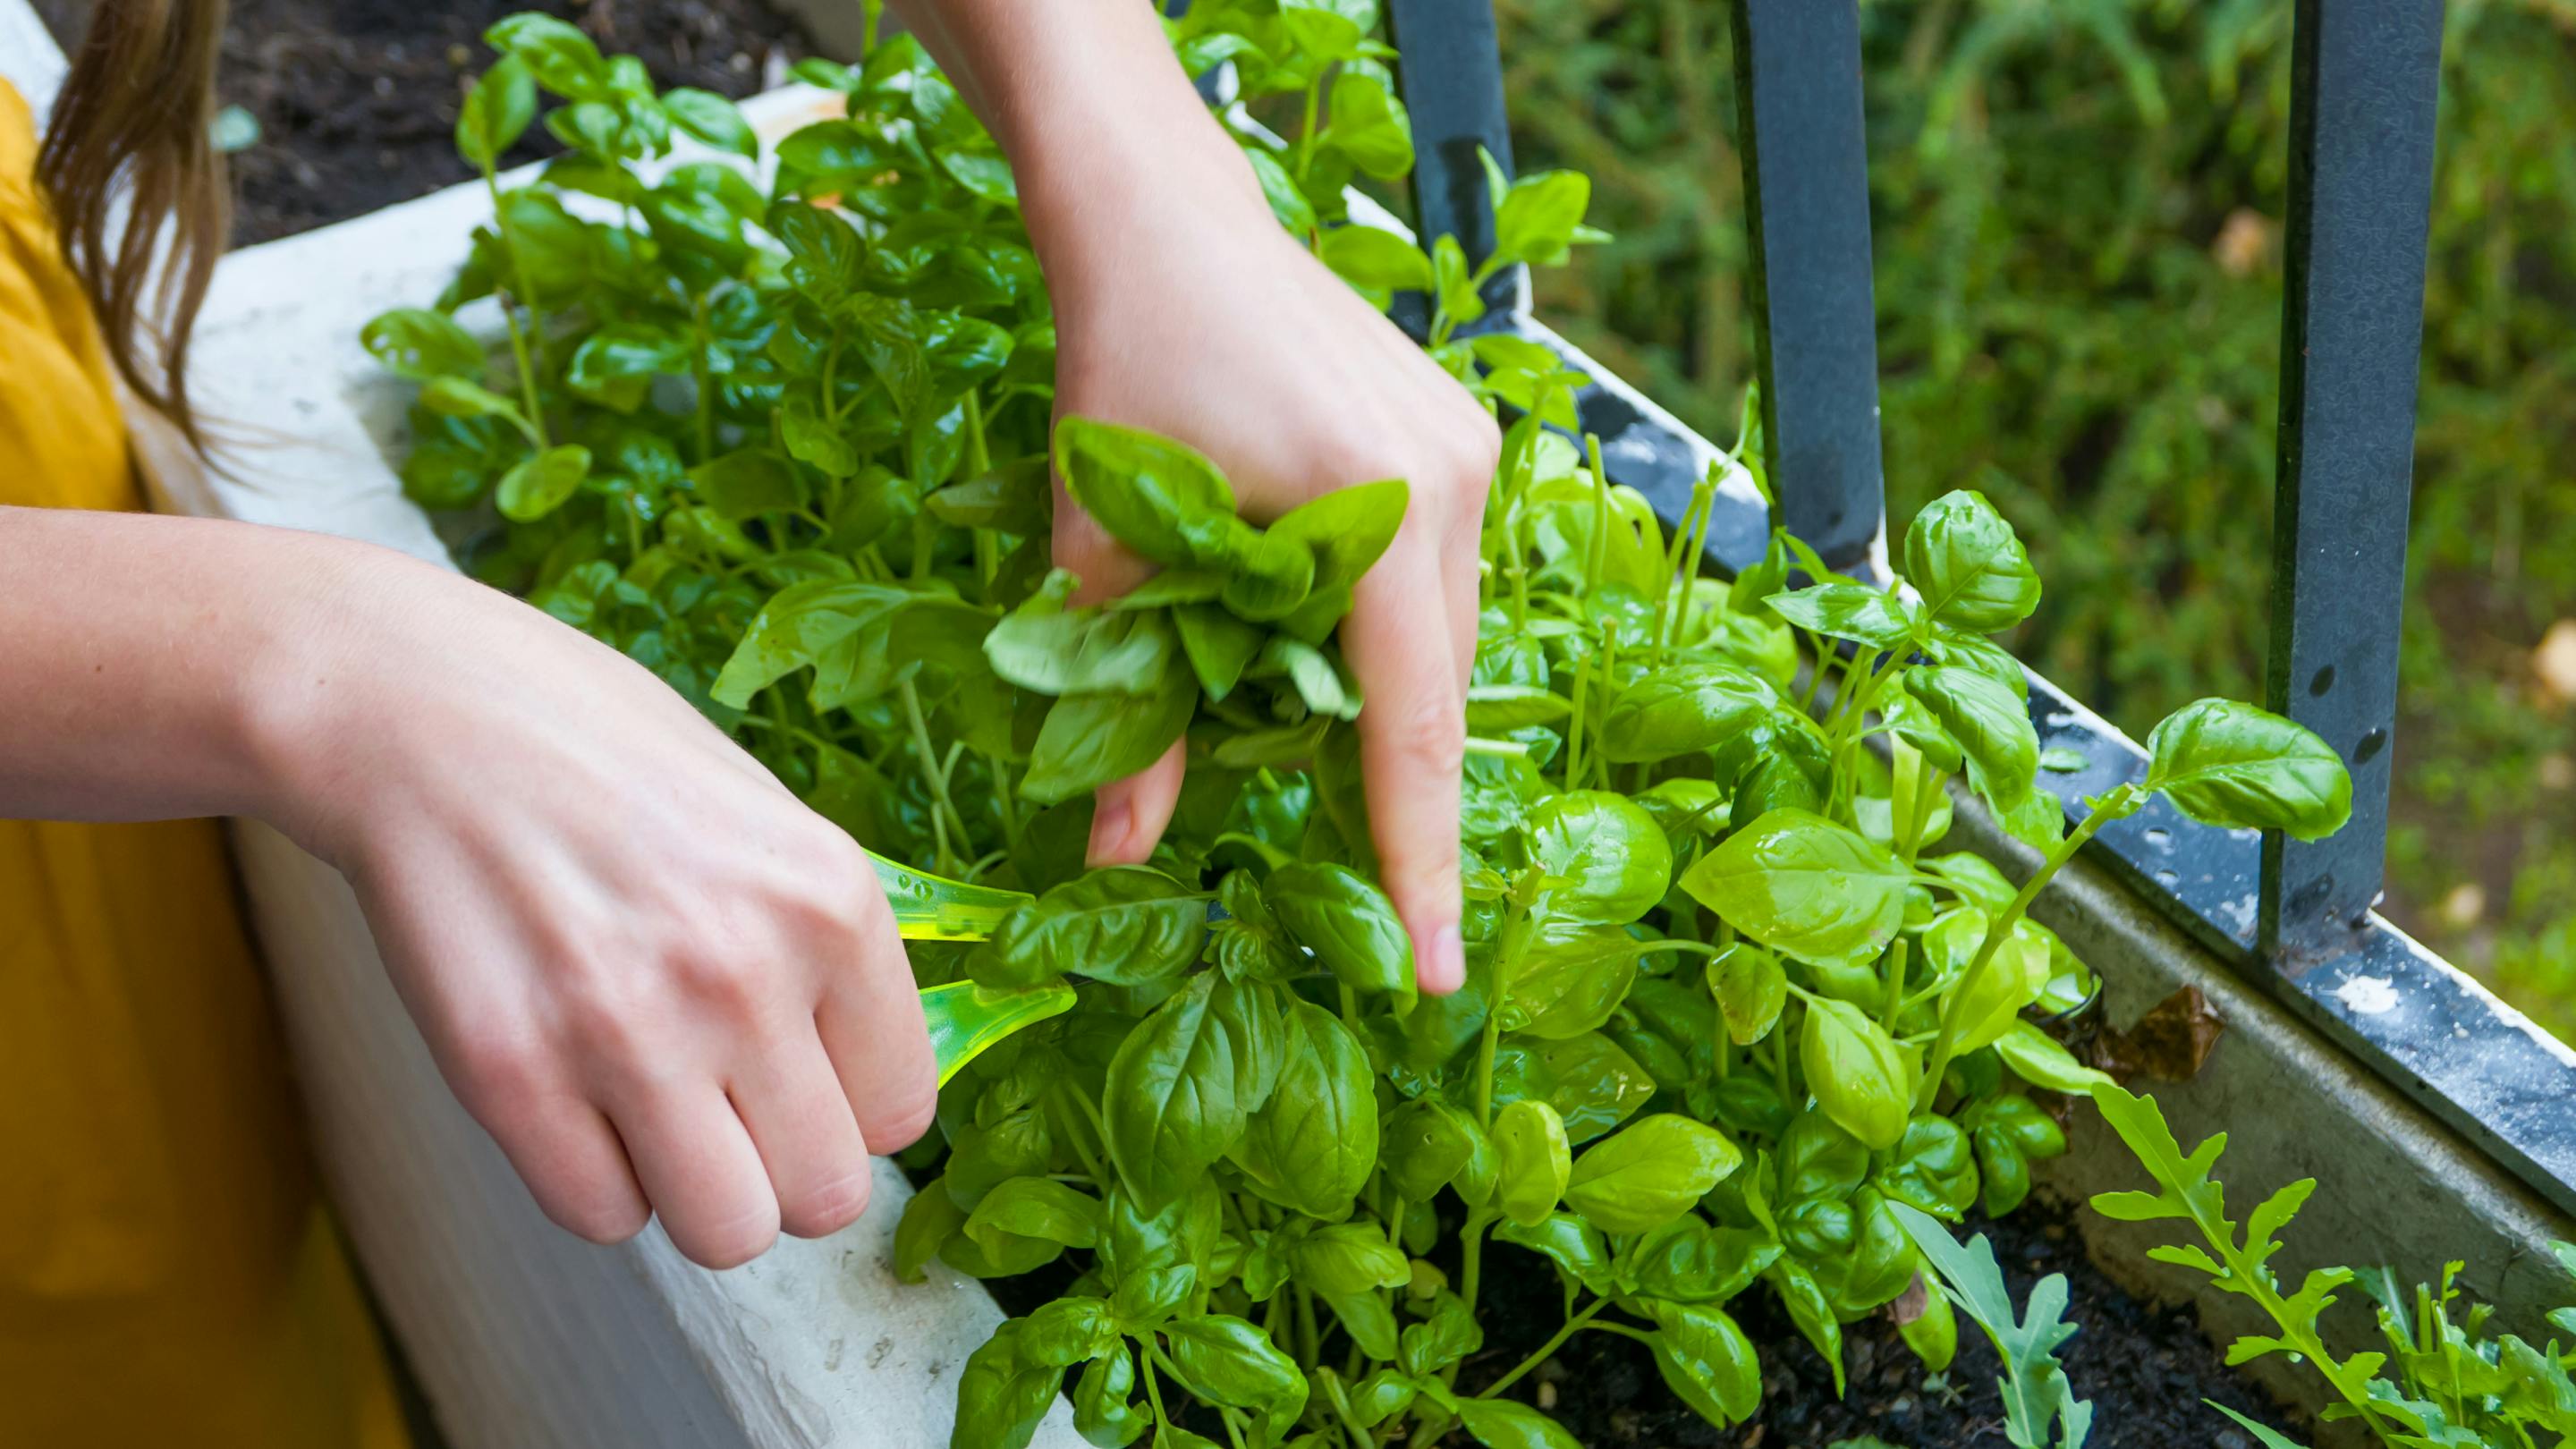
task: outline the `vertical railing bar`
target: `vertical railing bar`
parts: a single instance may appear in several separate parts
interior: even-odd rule
[[[2265,842],[2258,942],[2266,953],[2296,962],[2341,954],[2382,892],[2397,692],[2399,647],[2443,17],[2441,0],[2299,0],[2295,21],[2289,210],[2274,550],[2275,580],[2268,688],[2271,705],[2314,730],[2342,754],[2354,777],[2353,819],[2337,835],[2311,844],[2275,837]]]
[[[1490,0],[1387,0],[1386,19],[1399,57],[1396,63],[1399,94],[1409,113],[1417,153],[1413,180],[1416,230],[1426,245],[1441,235],[1456,235],[1471,267],[1481,264],[1494,248],[1493,209],[1479,147],[1491,154],[1507,178],[1514,172],[1496,20]],[[1489,309],[1502,315],[1519,309],[1524,281],[1520,268],[1508,268],[1488,281],[1482,294]]]
[[[1758,364],[1768,468],[1786,525],[1833,566],[1852,570],[1868,562],[1884,511],[1858,0],[1735,0],[1734,31]]]

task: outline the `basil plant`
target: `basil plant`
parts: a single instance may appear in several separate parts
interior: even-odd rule
[[[2313,835],[2340,823],[2349,789],[2333,753],[2286,720],[2208,700],[2159,727],[2149,775],[2102,797],[2074,832],[2039,776],[2023,671],[1989,639],[2031,613],[2041,586],[2010,526],[1974,492],[1940,498],[1904,534],[1902,579],[1884,587],[1837,575],[1786,534],[1732,583],[1698,576],[1718,473],[1672,530],[1570,439],[1576,375],[1531,342],[1473,331],[1490,277],[1591,241],[1581,175],[1491,176],[1499,247],[1485,262],[1353,218],[1346,197],[1410,170],[1411,136],[1371,0],[1200,0],[1169,28],[1185,64],[1233,66],[1243,104],[1225,113],[1282,223],[1363,294],[1425,296],[1432,356],[1511,421],[1482,537],[1483,595],[1462,806],[1468,982],[1451,997],[1418,996],[1407,939],[1376,879],[1352,722],[1365,707],[1334,630],[1407,505],[1402,480],[1363,483],[1258,527],[1212,462],[1175,441],[1073,417],[1051,427],[1054,323],[1003,157],[916,42],[891,37],[853,67],[806,61],[796,74],[845,102],[773,149],[720,97],[654,89],[640,66],[543,15],[506,19],[457,129],[496,206],[444,296],[370,322],[365,345],[420,388],[403,478],[474,570],[652,669],[884,864],[944,1057],[939,1129],[896,1237],[900,1273],[1048,1274],[1061,1293],[999,1329],[958,1378],[958,1446],[1023,1445],[1061,1394],[1091,1443],[1359,1448],[1450,1433],[1513,1449],[1575,1442],[1515,1389],[1573,1333],[1612,1332],[1646,1344],[1673,1394],[1718,1425],[1755,1411],[1761,1356],[1729,1305],[1765,1293],[1839,1371],[1842,1326],[1903,1296],[1925,1266],[1896,1204],[1942,1219],[2012,1210],[2065,1138],[2028,1089],[2083,1090],[2092,1078],[2034,1022],[2087,994],[2085,968],[2025,908],[2083,837],[2159,790],[2194,818]],[[1090,792],[1179,742],[1192,756],[1175,822],[1149,865],[1084,870]],[[1048,560],[1051,478],[1160,573],[1130,596],[1089,607]],[[1521,1362],[1484,1355],[1483,1281],[1500,1261],[1560,1279],[1564,1318]],[[2021,888],[1979,856],[1942,849],[1957,786],[2049,857]],[[548,98],[557,154],[530,177],[497,170]],[[1935,1369],[1956,1340],[1942,1296],[1907,1335]]]

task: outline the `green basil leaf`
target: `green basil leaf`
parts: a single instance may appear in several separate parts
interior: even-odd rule
[[[1285,1056],[1273,1095],[1249,1123],[1249,1140],[1280,1176],[1276,1189],[1286,1202],[1312,1217],[1328,1219],[1344,1215],[1378,1163],[1380,1135],[1375,1073],[1363,1047],[1337,1017],[1309,1003],[1296,999],[1287,1012]]]
[[[1122,1182],[1141,1208],[1153,1212],[1172,1202],[1233,1146],[1244,1130],[1247,1113],[1237,1094],[1237,1064],[1233,1039],[1210,1008],[1218,977],[1202,973],[1140,1023],[1129,1034],[1111,1062],[1102,1101],[1107,1146]]]
[[[1810,1000],[1800,1039],[1800,1060],[1810,1089],[1827,1115],[1866,1146],[1878,1151],[1895,1146],[1907,1129],[1919,1066],[1868,1014],[1850,1003],[1821,997]]]
[[[1038,1425],[1055,1401],[1065,1369],[1035,1362],[1025,1350],[1026,1319],[1007,1321],[969,1357],[959,1379],[957,1413],[951,1445],[1026,1449]]]
[[[1497,1155],[1497,1202],[1507,1220],[1525,1227],[1536,1227],[1552,1216],[1569,1183],[1572,1161],[1563,1121],[1552,1107],[1540,1101],[1526,1099],[1508,1104],[1495,1114],[1490,1132]]]
[[[1658,1329],[1649,1342],[1660,1374],[1674,1393],[1712,1423],[1725,1427],[1749,1418],[1760,1404],[1762,1384],[1760,1365],[1753,1346],[1731,1317],[1717,1307],[1648,1299],[1639,1306]]]
[[[1350,1296],[1407,1286],[1411,1278],[1411,1264],[1402,1251],[1386,1239],[1383,1229],[1375,1222],[1353,1221],[1326,1226],[1307,1235],[1291,1249],[1292,1268],[1298,1283],[1331,1296]]]
[[[968,1215],[950,1197],[943,1179],[935,1179],[918,1191],[906,1204],[896,1226],[893,1248],[894,1272],[899,1281],[913,1285],[924,1281],[926,1264],[938,1257],[945,1243],[961,1231]]]
[[[1565,1039],[1600,1029],[1628,995],[1637,973],[1637,959],[1664,943],[1635,941],[1622,927],[1551,923],[1535,933],[1513,973],[1500,1011],[1503,1029],[1542,1038]]]
[[[1184,1385],[1206,1402],[1251,1410],[1262,1415],[1262,1424],[1273,1440],[1284,1434],[1302,1413],[1308,1393],[1306,1380],[1296,1361],[1273,1345],[1260,1328],[1240,1318],[1212,1314],[1172,1321],[1160,1329],[1171,1361]]]
[[[367,352],[402,377],[423,382],[445,375],[473,380],[484,374],[486,359],[483,346],[445,313],[421,308],[403,308],[386,311],[371,319],[361,331],[360,342]]]
[[[983,652],[995,673],[1013,685],[1047,695],[1110,693],[1144,697],[1157,694],[1175,663],[1176,636],[1169,617],[1158,611],[1107,611],[1069,606],[1079,581],[1067,571],[1054,570],[1037,592],[994,625],[983,641]]]
[[[1221,543],[1225,526],[1236,524],[1234,494],[1216,465],[1194,449],[1159,435],[1079,417],[1059,419],[1054,434],[1054,462],[1072,497],[1111,535],[1145,558],[1168,567],[1217,566],[1226,562]]]
[[[1560,1041],[1506,1041],[1496,1052],[1494,1089],[1496,1106],[1527,1098],[1545,1101],[1559,1113],[1571,1143],[1581,1143],[1599,1136],[1627,1119],[1655,1093],[1655,1081],[1633,1056],[1601,1033],[1595,1032]]]
[[[1124,1341],[1116,1341],[1102,1355],[1094,1358],[1078,1379],[1071,1397],[1076,1430],[1091,1444],[1104,1449],[1126,1449],[1155,1425],[1151,1411],[1132,1402],[1136,1381],[1134,1359]]]
[[[1950,1119],[1928,1113],[1914,1117],[1897,1145],[1881,1156],[1869,1181],[1888,1197],[1949,1220],[1957,1221],[1978,1195],[1979,1181],[1969,1135]]]
[[[1686,1214],[1635,1239],[1618,1257],[1615,1269],[1620,1287],[1629,1293],[1681,1303],[1716,1304],[1728,1301],[1751,1285],[1784,1251],[1774,1235],[1763,1228],[1716,1228],[1696,1214]]]
[[[1153,695],[1142,697],[1120,693],[1077,693],[1060,697],[1047,713],[1022,782],[1021,795],[1043,804],[1054,804],[1140,772],[1157,761],[1185,732],[1200,697],[1195,678],[1185,670],[1166,669]]]
[[[1404,1328],[1399,1340],[1398,1365],[1418,1379],[1436,1375],[1481,1348],[1484,1334],[1474,1315],[1459,1296],[1444,1289],[1437,1293],[1427,1320]]]
[[[1924,612],[1937,623],[1978,634],[1996,633],[2026,618],[2038,604],[2042,586],[2015,532],[1980,492],[1957,489],[1922,508],[1908,528],[1903,545],[1904,573],[1921,598]]]
[[[1319,592],[1354,587],[1383,554],[1400,527],[1408,505],[1409,489],[1404,479],[1390,479],[1345,486],[1323,494],[1281,517],[1267,529],[1270,537],[1292,541],[1309,550],[1314,560],[1311,588]]]
[[[1646,1117],[1589,1149],[1574,1162],[1564,1195],[1568,1207],[1613,1234],[1643,1232],[1667,1223],[1690,1209],[1703,1194],[1742,1165],[1742,1153],[1716,1129],[1683,1116],[1668,1113]]]
[[[1786,972],[1772,953],[1748,942],[1740,942],[1706,967],[1707,980],[1731,1041],[1738,1046],[1752,1045],[1770,1035],[1784,1009],[1787,998]]]
[[[2105,1074],[2081,1063],[2034,1022],[2016,1022],[1992,1043],[2006,1066],[2027,1082],[2046,1089],[2079,1096],[2089,1096],[2094,1086],[2113,1080]]]
[[[731,522],[745,522],[767,513],[791,511],[804,503],[804,488],[793,467],[761,445],[738,449],[690,469],[688,476],[697,493],[717,515]]]
[[[570,499],[589,475],[592,453],[580,445],[555,445],[522,460],[502,476],[495,493],[496,506],[505,517],[517,522],[531,522],[542,518]]]
[[[1552,169],[1515,178],[1495,209],[1495,246],[1497,254],[1509,260],[1544,266],[1565,262],[1589,205],[1591,178],[1579,172]]]
[[[1867,964],[1891,944],[1901,923],[1911,875],[1892,853],[1855,831],[1804,810],[1776,808],[1730,837],[1683,874],[1682,888],[1744,934],[1787,956],[1826,965]]]
[[[1300,862],[1275,870],[1263,884],[1262,895],[1283,927],[1343,983],[1363,991],[1397,995],[1400,1011],[1416,998],[1415,962],[1411,941],[1386,894],[1350,867],[1328,862]]]
[[[659,101],[673,123],[688,134],[711,147],[750,159],[757,156],[757,140],[752,127],[731,101],[713,92],[682,86],[664,93]]]
[[[2250,705],[2214,698],[2188,704],[2158,724],[2147,741],[2151,762],[2145,788],[2163,791],[2182,813],[2203,823],[2228,828],[2279,830],[2302,840],[2317,840],[2341,828],[2351,815],[2351,777],[2334,749],[2301,725]]]
[[[1947,666],[1916,666],[1904,672],[1903,687],[1937,722],[1963,753],[1971,786],[1999,811],[2009,810],[2028,798],[2036,777],[2039,747],[2035,727],[2030,718],[2027,691],[2010,689],[1972,669]]]
[[[1570,791],[1547,798],[1528,818],[1531,861],[1557,881],[1548,892],[1546,910],[1559,920],[1617,925],[1635,921],[1660,902],[1670,886],[1673,866],[1670,844],[1650,815],[1625,797],[1604,791]]]
[[[1485,1449],[1583,1449],[1582,1444],[1556,1422],[1538,1410],[1510,1399],[1459,1399],[1456,1406],[1460,1422]]]
[[[476,81],[461,106],[454,134],[455,147],[466,162],[479,168],[491,166],[520,139],[536,115],[537,103],[534,76],[524,59],[506,54]]]
[[[1354,223],[1324,232],[1319,248],[1320,259],[1337,275],[1365,293],[1380,294],[1374,299],[1383,304],[1384,294],[1401,291],[1429,291],[1434,283],[1429,257],[1411,241],[1390,231]]]
[[[1611,1259],[1601,1229],[1571,1213],[1559,1211],[1532,1225],[1507,1220],[1494,1229],[1494,1237],[1543,1254],[1571,1279],[1598,1295],[1611,1292]]]
[[[1491,1152],[1474,1120],[1447,1102],[1425,1097],[1404,1104],[1386,1119],[1381,1136],[1380,1154],[1390,1179],[1407,1200],[1426,1201],[1464,1174],[1480,1151]]]
[[[1169,979],[1195,963],[1208,938],[1205,893],[1189,889],[1159,871],[1144,866],[1116,866],[1093,871],[1054,887],[1003,920],[988,943],[969,957],[968,969],[975,979],[995,987],[1025,986],[1073,973],[1118,985],[1144,985]]]
[[[1723,662],[1672,664],[1640,676],[1614,691],[1602,718],[1599,740],[1603,758],[1616,762],[1644,762],[1718,748],[1769,714],[1778,703],[1777,693],[1767,682],[1745,669]]]
[[[966,1219],[963,1230],[967,1236],[992,1247],[1002,1235],[1041,1239],[1069,1247],[1089,1249],[1096,1244],[1102,1215],[1100,1201],[1066,1184],[1044,1177],[1014,1177],[999,1184],[986,1193]],[[1088,1348],[1074,1358],[1089,1357]]]
[[[1906,605],[1891,594],[1862,585],[1847,583],[1823,583],[1792,592],[1773,594],[1763,602],[1774,612],[1794,626],[1828,637],[1851,640],[1881,649],[1892,648],[1906,641],[1914,626]]]
[[[1321,133],[1324,143],[1349,158],[1352,164],[1367,175],[1383,179],[1402,176],[1413,169],[1414,155],[1411,126],[1405,107],[1376,76],[1345,69],[1331,84],[1327,126]]]

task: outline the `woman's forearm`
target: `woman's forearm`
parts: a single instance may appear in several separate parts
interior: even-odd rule
[[[284,725],[334,690],[333,644],[346,634],[347,604],[370,575],[423,568],[383,550],[317,535],[231,523],[127,514],[0,508],[0,816],[100,820],[279,814]]]

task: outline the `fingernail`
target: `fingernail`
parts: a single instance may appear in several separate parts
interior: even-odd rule
[[[1460,929],[1455,923],[1442,926],[1433,935],[1423,955],[1421,977],[1423,988],[1436,994],[1449,994],[1463,986],[1465,971],[1463,940]]]
[[[1132,808],[1122,799],[1113,801],[1101,801],[1097,807],[1087,847],[1086,866],[1096,867],[1114,860],[1125,845],[1131,832]]]

